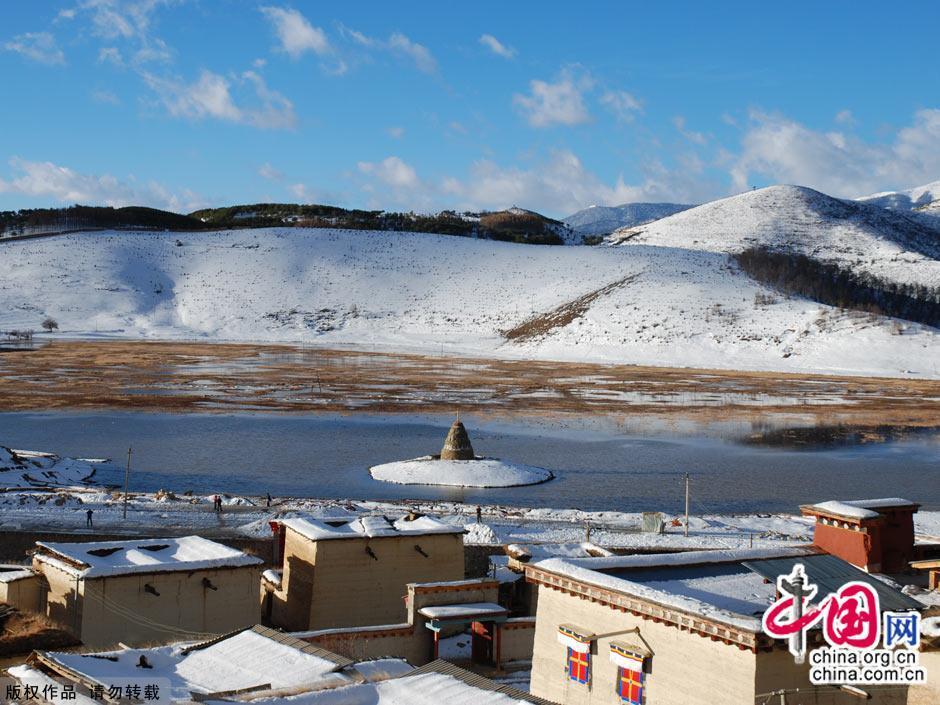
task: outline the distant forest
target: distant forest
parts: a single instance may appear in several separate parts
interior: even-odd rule
[[[518,209],[488,213],[442,211],[436,214],[424,214],[358,210],[349,210],[332,206],[288,204],[254,204],[196,211],[190,215],[218,227],[267,227],[287,225],[316,228],[335,228],[436,233],[532,244],[563,244],[564,240],[561,234],[568,229],[563,223],[534,212]]]
[[[846,270],[835,264],[820,261],[801,254],[777,251],[767,247],[752,247],[734,256],[738,265],[751,277],[784,293],[802,296],[832,306],[894,317],[935,327],[940,327],[940,288],[916,284],[901,284],[885,280],[871,274]]]
[[[144,207],[96,207],[77,205],[65,208],[0,211],[0,236],[7,237],[88,229],[132,228],[175,231],[275,227],[296,227],[421,232],[445,234],[531,244],[563,244],[568,229],[563,223],[534,212],[518,209],[489,213],[459,213],[447,210],[436,214],[400,213],[339,208],[334,206],[290,204],[266,204],[262,203],[201,210],[185,215]]]
[[[74,230],[86,228],[113,228],[117,227],[180,230],[204,229],[209,226],[192,217],[152,208],[134,206],[118,208],[75,205],[66,208],[44,209],[26,209],[15,211],[0,211],[0,234],[13,235],[46,229],[51,230]]]

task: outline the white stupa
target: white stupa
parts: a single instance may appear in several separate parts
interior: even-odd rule
[[[511,487],[537,484],[551,480],[554,476],[552,472],[546,469],[475,455],[467,431],[458,417],[451,426],[440,454],[425,456],[409,460],[386,463],[370,467],[370,473],[375,480],[394,483],[488,488]]]

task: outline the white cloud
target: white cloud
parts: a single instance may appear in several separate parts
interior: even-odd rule
[[[151,21],[151,16],[158,7],[171,4],[178,0],[81,0],[71,12],[70,18],[75,17],[76,11],[84,11],[91,15],[93,30],[98,36],[110,39],[146,38],[149,32]],[[59,16],[64,16],[66,11],[62,11]]]
[[[197,80],[190,84],[176,80],[158,77],[145,71],[142,75],[149,87],[154,90],[169,113],[175,117],[183,117],[196,120],[212,118],[244,124],[265,129],[289,129],[295,126],[296,118],[291,101],[279,93],[268,88],[263,78],[253,71],[244,71],[237,79],[237,86],[251,86],[257,103],[251,107],[241,107],[236,103],[231,91],[232,85],[227,78],[204,69]]]
[[[514,58],[517,52],[516,49],[503,44],[491,34],[484,34],[479,37],[479,42],[493,53],[504,58],[509,59]]]
[[[854,125],[856,121],[853,114],[851,110],[845,109],[840,111],[835,115],[834,119],[836,123],[847,125]]]
[[[910,125],[898,130],[889,143],[870,143],[845,133],[816,131],[782,115],[752,111],[749,125],[742,139],[742,148],[731,170],[734,186],[739,190],[747,189],[755,175],[777,182],[800,184],[840,197],[855,197],[887,189],[910,187],[936,180],[940,171],[940,109],[924,109],[916,112]]]
[[[684,137],[691,142],[698,145],[705,145],[708,141],[706,136],[702,133],[688,129],[687,126],[686,118],[682,116],[675,116],[672,121],[678,132]]]
[[[135,64],[158,63],[166,63],[171,61],[173,57],[173,52],[167,44],[162,40],[157,38],[143,40],[141,48],[134,53],[133,58]]]
[[[385,185],[400,189],[412,189],[420,184],[415,169],[397,156],[390,156],[380,162],[361,162],[357,164],[359,171],[365,174],[374,176]]]
[[[65,65],[65,54],[58,46],[55,38],[50,32],[36,32],[20,34],[3,45],[4,49],[18,53],[31,60],[48,65]]]
[[[309,51],[321,56],[331,53],[331,47],[328,39],[324,31],[318,27],[313,26],[299,11],[293,9],[270,6],[264,6],[259,9],[273,25],[283,51],[296,60]]]
[[[426,73],[434,73],[437,68],[437,63],[431,53],[425,46],[411,41],[408,37],[401,33],[394,33],[389,38],[387,45],[391,51],[401,54],[411,59],[415,64],[418,69]]]
[[[103,47],[99,49],[97,63],[109,63],[118,66],[124,66],[124,61],[121,51],[115,47]]]
[[[636,114],[642,111],[642,102],[629,92],[621,90],[608,90],[600,97],[600,103],[609,109],[616,117],[621,122],[632,122]]]
[[[398,126],[393,126],[386,129],[386,131],[392,138],[396,139],[400,139],[404,136],[406,131],[404,127]]]
[[[268,180],[277,181],[284,179],[284,174],[269,163],[267,162],[258,167],[258,174],[263,178]]]
[[[696,203],[710,185],[702,182],[702,165],[691,159],[684,160],[672,171],[658,163],[647,164],[643,181],[636,185],[626,183],[622,176],[612,183],[606,183],[588,170],[574,153],[564,150],[551,152],[548,159],[530,168],[503,167],[490,160],[480,160],[474,163],[466,179],[446,178],[441,186],[443,193],[451,199],[458,199],[456,206],[461,209],[499,209],[517,205],[562,217],[592,204],[617,205],[627,202],[677,200]]]
[[[120,100],[113,92],[101,89],[92,92],[92,97],[96,102],[114,105],[120,105]]]
[[[546,127],[557,124],[570,126],[586,122],[591,118],[585,104],[583,94],[593,86],[593,81],[588,74],[575,75],[574,70],[566,69],[560,73],[557,81],[553,83],[537,80],[530,81],[530,95],[516,94],[512,100],[521,110],[532,127]]]
[[[132,178],[121,180],[107,174],[101,175],[83,174],[51,162],[34,162],[15,157],[8,161],[16,175],[9,180],[0,179],[0,193],[13,193],[31,197],[50,198],[58,202],[71,204],[102,205],[117,207],[128,205],[145,205],[178,212],[189,212],[206,204],[205,199],[190,190],[174,192],[154,181],[142,185]]]
[[[405,35],[399,32],[391,34],[388,39],[384,41],[370,37],[356,30],[343,26],[339,29],[343,35],[362,47],[393,53],[408,59],[413,62],[418,69],[428,74],[437,72],[437,62],[427,47],[413,41]]]
[[[315,200],[312,191],[310,191],[306,185],[302,183],[295,183],[290,186],[288,190],[292,194],[302,203],[311,203]]]

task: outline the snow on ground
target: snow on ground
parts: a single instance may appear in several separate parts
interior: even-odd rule
[[[937,286],[940,280],[940,223],[930,223],[873,205],[836,199],[811,189],[795,186],[772,186],[702,205],[644,226],[620,230],[611,236],[610,243],[682,248],[693,252],[736,253],[758,244],[803,254],[892,281]]]
[[[17,450],[0,446],[0,488],[73,486],[82,483],[90,483],[98,468],[110,464],[102,459],[85,459],[63,458],[55,454],[35,451]]]
[[[889,209],[905,212],[911,212],[934,218],[940,217],[940,180],[932,183],[910,189],[899,191],[878,193],[856,199],[856,200]]]
[[[466,530],[465,543],[481,545],[518,544],[537,559],[557,555],[579,557],[590,555],[589,546],[631,549],[727,548],[785,545],[809,541],[813,523],[796,515],[714,515],[691,517],[689,536],[685,537],[683,528],[667,522],[665,534],[640,533],[640,513],[603,512],[585,512],[580,510],[497,506],[480,506],[483,522],[476,523],[476,505],[447,502],[372,502],[353,500],[279,499],[268,509],[261,500],[254,505],[232,506],[217,514],[208,503],[192,503],[187,497],[157,500],[154,495],[138,494],[129,499],[127,517],[123,518],[123,500],[120,494],[76,489],[55,493],[24,491],[0,493],[0,531],[31,530],[69,533],[78,542],[83,536],[104,533],[135,535],[169,535],[198,534],[211,538],[238,536],[265,538],[271,535],[269,521],[294,518],[343,519],[374,515],[397,517],[414,510],[434,517],[445,524]],[[86,509],[93,509],[93,527],[86,527]],[[940,527],[940,512],[932,522]],[[590,529],[590,542],[585,541]]]
[[[479,457],[473,460],[443,460],[429,455],[411,460],[391,462],[374,466],[369,469],[371,475],[375,480],[400,484],[410,484],[487,488],[511,487],[538,484],[553,479],[553,473],[546,469],[490,458]]]
[[[809,371],[863,374],[940,376],[940,336],[932,329],[835,309],[806,300],[780,298],[731,266],[722,232],[739,245],[772,222],[766,237],[787,241],[790,213],[805,243],[815,243],[819,231],[847,262],[902,279],[940,281],[940,264],[872,233],[893,224],[860,225],[808,209],[791,208],[786,201],[783,215],[765,210],[750,218],[741,206],[722,215],[723,201],[699,207],[645,226],[650,244],[625,247],[548,247],[425,234],[290,228],[189,233],[93,232],[0,243],[0,330],[34,327],[48,314],[57,319],[63,335],[139,338],[299,342],[403,351],[735,369]],[[660,225],[681,222],[704,208],[715,212],[714,221],[691,229]],[[508,340],[504,333],[535,319],[528,334]],[[907,217],[877,208],[888,219]],[[652,239],[652,227],[670,235]]]
[[[593,205],[565,218],[564,223],[578,233],[584,235],[605,235],[624,227],[631,227],[654,221],[692,207],[688,205],[667,203],[629,203],[618,206],[603,206]]]

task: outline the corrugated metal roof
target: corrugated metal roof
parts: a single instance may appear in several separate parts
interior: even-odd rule
[[[775,583],[778,576],[790,574],[795,564],[799,563],[803,565],[810,583],[818,585],[817,600],[831,593],[836,592],[848,581],[859,581],[871,585],[878,593],[881,610],[919,610],[924,607],[921,603],[891,587],[838,557],[828,554],[817,554],[797,557],[790,557],[745,561],[742,565]]]
[[[512,698],[537,705],[558,705],[552,701],[543,699],[507,685],[497,683],[485,677],[462,668],[442,659],[441,658],[400,676],[405,678],[425,673],[437,673],[450,676],[476,688],[500,693]]]

